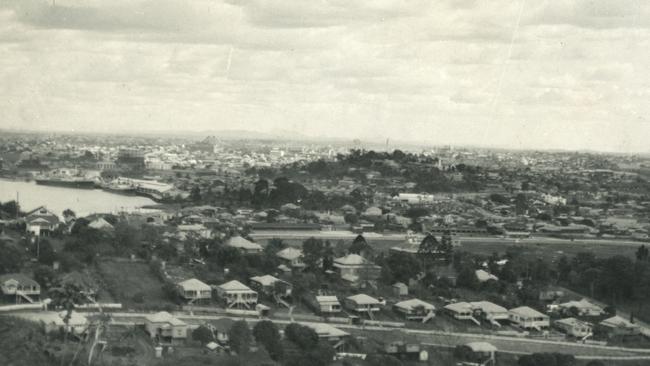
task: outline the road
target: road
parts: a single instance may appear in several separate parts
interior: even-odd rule
[[[486,341],[496,346],[500,351],[517,354],[540,352],[558,352],[571,354],[586,359],[606,356],[629,357],[636,359],[643,359],[650,358],[650,349],[636,349],[604,346],[538,339],[491,335],[483,335],[468,333],[454,333],[432,330],[419,330],[403,328],[393,328],[344,324],[337,324],[317,322],[300,322],[306,324],[328,324],[356,335],[370,336],[374,335],[378,339],[388,342],[392,340],[416,339],[423,344],[428,344],[452,347],[457,345],[475,341]],[[260,320],[253,318],[245,318],[227,315],[190,315],[186,313],[174,313],[175,316],[189,324],[196,326],[208,322],[226,318],[234,320],[245,319],[250,322],[254,323]],[[134,324],[138,322],[142,322],[147,313],[113,313],[114,322],[121,324]],[[279,324],[289,324],[291,320],[272,318],[268,319]]]

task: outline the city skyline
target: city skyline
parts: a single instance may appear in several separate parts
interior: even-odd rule
[[[420,143],[522,149],[588,150],[618,152],[648,152],[645,142],[650,126],[645,119],[650,83],[647,72],[650,5],[633,1],[558,1],[535,4],[528,1],[486,3],[478,1],[408,2],[387,0],[368,4],[332,1],[322,3],[197,1],[189,3],[171,1],[55,2],[29,0],[0,2],[0,83],[2,116],[0,127],[7,129],[104,132],[108,133],[241,130],[302,136]]]

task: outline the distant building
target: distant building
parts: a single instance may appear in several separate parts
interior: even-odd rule
[[[378,266],[361,256],[356,254],[349,254],[349,255],[339,258],[334,259],[334,266],[342,279],[354,285],[359,285],[363,286],[366,282],[375,283],[380,275],[381,267]]]
[[[145,158],[144,153],[140,150],[136,148],[123,148],[119,150],[116,162],[116,165],[121,166],[138,169],[145,169]]]
[[[303,260],[303,253],[301,249],[290,247],[284,249],[277,252],[276,256],[282,260],[284,264],[290,268],[295,269],[300,269],[305,267],[305,264]]]

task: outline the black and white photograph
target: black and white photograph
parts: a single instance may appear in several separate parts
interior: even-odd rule
[[[650,366],[650,2],[641,0],[0,0],[0,366]]]

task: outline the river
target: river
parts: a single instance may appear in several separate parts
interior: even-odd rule
[[[18,181],[0,179],[0,202],[4,202],[19,199],[21,210],[27,212],[42,205],[61,216],[64,210],[69,208],[79,216],[83,216],[93,213],[116,213],[120,211],[137,211],[143,206],[156,204],[150,199],[145,197],[120,195],[103,191],[99,189],[81,189],[38,185],[34,182]]]

